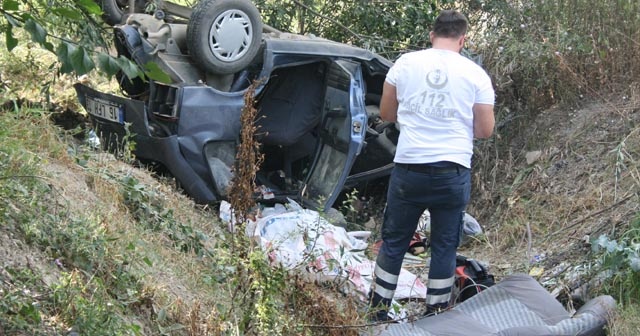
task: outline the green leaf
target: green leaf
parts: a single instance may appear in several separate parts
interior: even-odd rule
[[[51,52],[54,52],[55,47],[54,46],[52,43],[46,41],[42,44],[45,49]]]
[[[102,71],[110,78],[117,73],[120,69],[119,64],[115,58],[105,53],[98,53],[98,68]]]
[[[5,12],[4,16],[10,24],[11,26],[16,27],[20,27],[22,26],[21,22],[20,22],[17,20],[12,16],[6,13]]]
[[[72,64],[74,62],[71,58],[71,54],[75,51],[76,47],[73,45],[65,42],[61,42],[56,50],[56,54],[61,65],[60,70],[61,73],[69,73],[73,72],[74,68]]]
[[[102,11],[100,7],[97,3],[96,1],[90,0],[76,0],[76,3],[87,10],[89,13],[93,14],[98,15],[102,14]]]
[[[31,18],[30,18],[25,21],[24,29],[29,32],[33,41],[38,43],[42,45],[46,42],[46,38],[47,34],[45,29],[37,22]]]
[[[157,320],[161,322],[163,322],[166,318],[166,310],[162,308],[158,311],[157,318]]]
[[[116,60],[121,69],[124,73],[130,80],[135,78],[138,77],[144,78],[144,73],[142,73],[138,66],[126,57],[121,56]]]
[[[77,75],[82,75],[87,73],[91,71],[95,66],[94,62],[88,54],[85,48],[79,45],[70,55],[71,63]]]
[[[2,8],[6,11],[18,11],[19,9],[19,4],[17,1],[11,0],[3,0],[2,3]]]
[[[5,33],[6,41],[6,46],[9,51],[11,51],[17,46],[18,42],[18,40],[13,36],[12,31],[12,26],[7,24]]]
[[[67,18],[71,20],[79,20],[83,18],[82,13],[77,10],[65,7],[56,6],[51,8],[51,11],[57,15],[63,17]]]
[[[171,79],[169,75],[165,72],[154,62],[149,62],[145,64],[145,75],[150,78],[157,81],[164,83],[171,83]]]
[[[150,267],[154,265],[153,264],[149,258],[148,257],[144,257],[143,260],[145,263],[146,264]]]

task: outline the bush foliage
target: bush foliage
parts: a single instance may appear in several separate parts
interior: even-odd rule
[[[504,108],[529,120],[543,109],[557,103],[573,104],[586,95],[597,96],[608,92],[628,89],[631,84],[637,82],[640,71],[638,60],[640,48],[640,3],[632,0],[617,0],[596,2],[580,0],[534,0],[526,2],[503,0],[491,0],[486,2],[481,17],[471,17],[477,30],[473,38],[479,53],[484,56],[485,66],[494,79],[498,100]]]

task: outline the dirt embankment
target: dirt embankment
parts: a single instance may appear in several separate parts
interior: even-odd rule
[[[497,131],[496,137],[477,146],[474,173],[474,195],[468,211],[483,225],[486,237],[463,247],[460,253],[487,262],[492,272],[498,277],[517,272],[530,272],[538,276],[539,280],[561,298],[570,298],[574,289],[590,280],[591,274],[585,271],[594,261],[590,253],[590,241],[604,233],[614,238],[627,230],[639,211],[637,188],[640,178],[636,162],[640,149],[640,94],[592,100],[575,109],[555,108],[542,112],[531,123],[507,124]],[[69,211],[83,211],[102,201],[92,194],[95,189],[89,176],[74,162],[52,160],[46,170],[50,172],[50,184],[69,207]],[[0,228],[0,255],[3,267],[19,268],[25,265],[44,275],[43,283],[49,284],[58,277],[59,266],[42,252],[17,239],[7,230]],[[179,213],[186,215],[193,204],[168,184],[161,184],[151,174],[105,156],[97,161],[102,164],[128,170],[142,183],[160,188],[171,206],[182,209]],[[170,297],[199,297],[198,293],[162,273],[146,275]],[[208,222],[214,214],[208,213],[208,218],[193,219],[193,222]]]
[[[480,144],[477,149],[473,201],[468,211],[478,218],[486,231],[486,240],[475,244],[464,252],[493,264],[493,270],[498,276],[520,271],[539,275],[539,280],[551,290],[570,292],[593,276],[586,270],[596,262],[590,253],[592,240],[604,234],[610,237],[618,237],[628,229],[640,210],[638,199],[638,170],[637,159],[640,152],[640,95],[636,89],[630,94],[611,95],[585,100],[579,108],[552,108],[541,113],[532,121],[516,121],[505,125],[491,141]]]

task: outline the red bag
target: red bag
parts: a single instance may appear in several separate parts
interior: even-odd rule
[[[495,281],[494,276],[490,274],[485,266],[473,259],[458,255],[456,259],[456,268],[455,275],[456,277],[455,286],[457,290],[457,298],[456,302],[462,302],[475,295],[485,289],[494,285]]]

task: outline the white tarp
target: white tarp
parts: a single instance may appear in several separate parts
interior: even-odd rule
[[[292,200],[288,207],[280,206],[266,209],[256,221],[247,225],[247,234],[258,240],[261,246],[268,254],[271,260],[280,264],[289,269],[298,269],[316,273],[326,280],[334,280],[347,279],[350,284],[346,289],[364,300],[367,296],[373,280],[373,273],[375,262],[367,258],[364,253],[368,244],[366,240],[370,233],[365,231],[347,232],[344,228],[332,225],[317,212],[312,210],[304,209]],[[394,298],[398,300],[413,298],[425,298],[427,288],[417,276],[402,268]],[[229,204],[222,203],[220,217],[227,222],[231,220]]]

